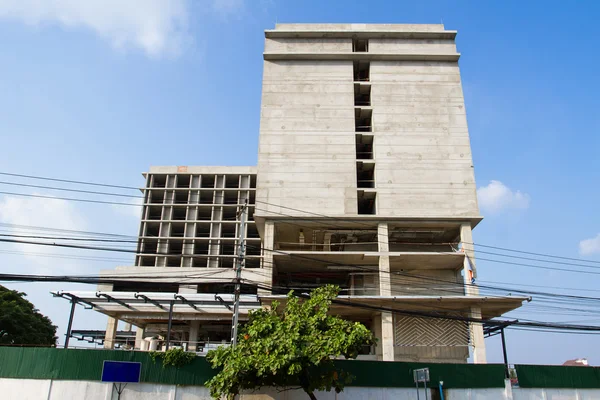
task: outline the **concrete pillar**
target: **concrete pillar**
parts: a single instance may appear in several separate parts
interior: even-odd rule
[[[188,351],[194,352],[197,351],[197,347],[199,328],[200,321],[190,321],[189,339],[188,344]]]
[[[380,252],[379,261],[379,296],[392,296],[392,286],[390,269],[388,223],[378,223],[378,251]],[[381,342],[380,342],[383,361],[394,361],[394,337],[393,314],[389,312],[382,312],[380,317],[381,321]]]
[[[471,337],[473,349],[473,363],[487,363],[485,343],[484,340],[483,325],[480,323],[470,323]],[[471,310],[470,317],[473,318],[481,319],[482,315],[480,307],[472,307]]]
[[[264,286],[271,287],[273,283],[272,277],[273,271],[273,258],[274,252],[271,250],[276,250],[275,245],[275,232],[274,221],[265,221],[264,231],[263,246],[265,250],[263,252],[263,259],[262,272],[263,277],[261,280]],[[258,295],[269,295],[271,294],[270,290],[262,289],[258,288]]]
[[[107,326],[105,335],[104,346],[105,349],[114,349],[118,324],[119,320],[117,318],[109,317],[108,318]]]
[[[380,252],[379,261],[379,280],[380,296],[391,296],[392,294],[391,276],[390,269],[389,249],[388,236],[388,227],[387,223],[378,223],[378,251]]]
[[[471,224],[469,223],[462,223],[460,230],[460,238],[462,249],[466,256],[464,260],[463,270],[463,274],[465,285],[465,294],[468,296],[475,296],[479,294],[479,290],[475,285],[471,283],[470,276],[472,269],[473,278],[477,278],[477,272],[475,260],[475,254],[473,242]]]
[[[139,327],[139,325],[136,329],[135,349],[139,349],[138,350],[142,348],[142,342],[144,338],[145,330],[145,328],[143,327]]]
[[[394,333],[393,318],[393,314],[389,312],[382,312],[381,317],[381,341],[382,357],[383,361],[394,361]]]
[[[381,315],[382,314],[378,313],[373,315],[372,319],[371,330],[373,331],[374,335],[377,340],[375,347],[375,353],[379,361],[383,360],[382,343],[382,328]]]

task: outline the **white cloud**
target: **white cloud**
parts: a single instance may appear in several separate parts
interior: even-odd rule
[[[188,28],[188,0],[21,0],[0,0],[0,18],[13,19],[33,26],[56,25],[70,29],[86,29],[111,42],[115,48],[139,47],[150,56],[179,53],[182,45],[189,37]],[[215,0],[215,4],[222,3],[221,7],[226,7],[235,0]]]
[[[5,224],[44,227],[51,227],[56,229],[75,230],[86,230],[87,224],[82,214],[68,201],[57,199],[26,198],[7,196],[0,200],[0,221]],[[34,255],[36,254],[51,253],[53,249],[49,247],[24,244],[14,244],[13,248],[26,252],[25,256],[32,261],[38,269],[30,272],[48,271],[51,266],[60,265],[61,269],[69,269],[69,261],[58,261],[54,258],[47,258]],[[3,229],[9,229],[11,233],[16,235],[57,236],[55,232],[44,233],[39,231],[32,233],[31,229],[21,228],[10,226],[3,226]],[[37,240],[39,239],[14,238],[20,240]]]
[[[530,199],[529,195],[518,190],[514,191],[499,181],[493,180],[488,185],[478,188],[477,191],[478,199],[481,209],[491,213],[497,213],[503,210],[514,209],[525,209],[529,207]]]
[[[581,255],[586,256],[596,254],[600,254],[600,233],[592,238],[580,241],[579,246],[579,251]]]

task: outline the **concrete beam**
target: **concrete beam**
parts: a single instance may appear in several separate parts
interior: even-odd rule
[[[367,52],[363,53],[357,52],[331,53],[311,53],[289,52],[265,52],[263,55],[264,60],[270,61],[279,60],[309,60],[313,61],[324,60],[365,61],[434,61],[457,62],[460,57],[460,53],[416,53],[412,54],[408,53],[371,53]]]

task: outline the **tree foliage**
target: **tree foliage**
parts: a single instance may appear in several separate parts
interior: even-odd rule
[[[39,312],[32,303],[25,299],[26,293],[10,290],[0,285],[0,345],[7,344],[32,345],[42,345],[55,346],[57,340],[56,331],[57,327],[53,325],[50,319]]]
[[[173,348],[164,352],[154,351],[149,354],[155,363],[157,359],[162,359],[163,367],[172,366],[178,368],[189,364],[196,358],[196,354],[189,352],[187,352],[180,348]]]
[[[250,312],[248,323],[240,329],[238,344],[235,348],[221,347],[208,353],[207,358],[211,363],[213,368],[221,368],[220,372],[205,384],[210,388],[212,397],[217,399],[225,396],[231,399],[242,390],[257,389],[264,386],[287,387],[295,386],[304,390],[311,399],[316,399],[314,392],[321,390],[329,391],[333,388],[338,392],[342,391],[345,385],[351,381],[351,377],[342,371],[336,371],[332,358],[342,356],[346,358],[356,358],[363,346],[373,344],[375,340],[372,333],[361,323],[348,321],[336,316],[328,315],[329,307],[339,291],[339,287],[328,285],[312,292],[309,299],[299,299],[289,292],[286,306],[281,310],[275,301],[270,309],[261,309]]]

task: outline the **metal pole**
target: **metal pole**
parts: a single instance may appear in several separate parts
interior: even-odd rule
[[[240,214],[240,230],[238,248],[238,256],[236,266],[235,291],[234,290],[235,297],[232,326],[232,348],[237,345],[239,309],[241,286],[241,273],[244,265],[246,248],[245,243],[245,230],[247,214],[247,199],[245,203],[242,207]]]
[[[173,309],[174,305],[174,300],[170,301],[169,310],[168,325],[167,338],[166,343],[165,350],[169,350],[171,336],[172,322]]]
[[[416,385],[417,399],[418,400],[420,399],[419,390],[419,383],[417,379],[415,382]]]
[[[501,337],[503,353],[505,368],[505,375],[506,379],[510,379],[509,366],[507,356],[506,346],[505,339],[504,331],[504,327],[500,329],[501,335]]]
[[[73,318],[74,318],[74,314],[75,308],[77,303],[72,299],[71,300],[71,307],[69,319],[67,328],[65,341],[64,348],[68,348],[71,335]]]
[[[424,384],[425,396],[425,400],[428,400],[427,383],[427,382],[428,381],[424,380]]]

